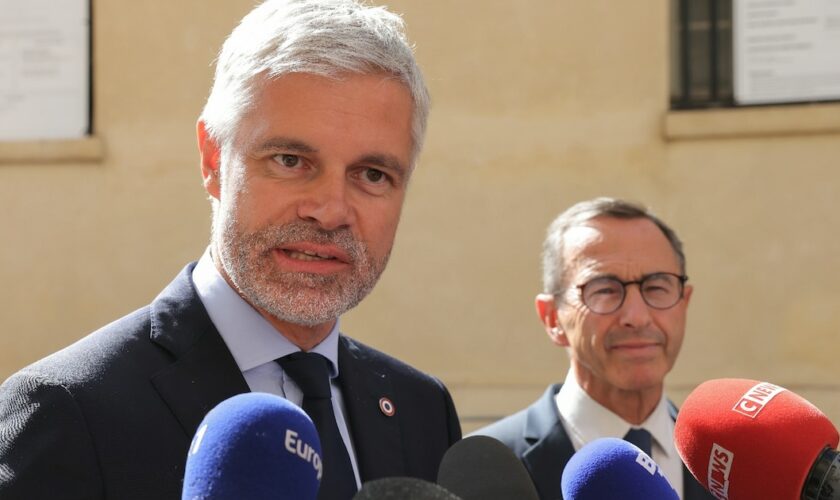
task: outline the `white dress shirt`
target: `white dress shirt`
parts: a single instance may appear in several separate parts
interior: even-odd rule
[[[301,350],[285,337],[235,291],[222,277],[215,266],[208,249],[202,256],[193,271],[192,279],[198,294],[212,321],[231,353],[251,391],[269,393],[281,396],[300,407],[303,399],[302,391],[275,360]],[[358,487],[361,483],[353,444],[344,416],[344,406],[341,392],[336,381],[338,374],[338,354],[339,324],[338,320],[327,337],[310,351],[323,355],[330,363],[332,402],[338,428],[348,452]]]
[[[583,390],[570,369],[560,390],[554,398],[565,429],[576,451],[595,439],[606,437],[622,438],[634,426],[594,400]],[[652,434],[652,457],[659,466],[675,490],[683,497],[683,474],[682,463],[673,443],[674,423],[669,414],[667,401],[664,395],[651,415],[640,426]]]

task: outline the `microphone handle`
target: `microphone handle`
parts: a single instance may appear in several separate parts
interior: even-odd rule
[[[820,454],[809,472],[802,490],[801,500],[840,500],[840,452],[833,450],[829,447],[825,447]]]

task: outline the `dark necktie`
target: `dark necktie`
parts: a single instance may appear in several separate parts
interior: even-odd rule
[[[631,428],[624,437],[623,439],[638,447],[649,456],[651,456],[652,450],[652,436],[648,431],[642,428],[637,429],[635,428]]]
[[[329,361],[321,355],[315,353],[297,352],[276,360],[285,372],[300,388],[303,394],[302,408],[312,420],[319,435],[322,451],[323,474],[317,499],[326,500],[340,500],[351,499],[357,491],[356,483],[350,459],[337,425],[332,403],[329,374]]]

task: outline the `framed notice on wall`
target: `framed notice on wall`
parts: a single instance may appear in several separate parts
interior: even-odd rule
[[[0,141],[21,141],[82,138],[91,132],[90,102],[90,0],[0,0]]]
[[[832,100],[840,100],[840,0],[735,0],[733,4],[735,100],[739,104],[754,104]]]

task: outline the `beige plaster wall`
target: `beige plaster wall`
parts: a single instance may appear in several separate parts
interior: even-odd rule
[[[770,380],[802,394],[840,423],[840,386],[833,381],[840,317],[839,213],[840,105],[775,107],[750,113],[730,110],[668,115],[668,1],[626,3],[605,1],[398,0],[388,4],[405,17],[434,99],[427,145],[413,180],[390,267],[375,292],[343,321],[344,331],[441,377],[452,390],[466,430],[520,408],[566,374],[566,354],[548,342],[534,314],[532,300],[539,287],[539,253],[545,227],[557,213],[576,201],[604,194],[646,202],[677,229],[685,241],[690,279],[696,287],[682,356],[667,385],[678,402],[697,384],[712,377],[743,377]],[[209,208],[200,184],[193,126],[210,86],[212,59],[225,36],[253,1],[114,1],[95,3],[95,127],[105,152],[101,161],[0,164],[0,281],[0,378],[150,301],[186,262],[198,258],[208,239]]]

